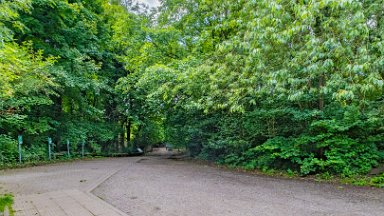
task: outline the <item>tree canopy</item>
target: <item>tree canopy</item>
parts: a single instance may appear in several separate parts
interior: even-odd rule
[[[0,102],[0,147],[11,161],[15,151],[13,145],[16,136],[21,133],[28,137],[27,147],[44,149],[46,137],[51,135],[58,145],[68,139],[78,142],[88,140],[94,151],[125,151],[131,146],[148,146],[166,143],[187,148],[191,155],[225,164],[251,169],[278,169],[294,171],[302,175],[327,172],[347,176],[366,173],[384,161],[384,21],[382,0],[261,0],[257,1],[237,0],[163,0],[160,7],[152,10],[131,1],[87,0],[32,0],[28,1],[0,1]]]

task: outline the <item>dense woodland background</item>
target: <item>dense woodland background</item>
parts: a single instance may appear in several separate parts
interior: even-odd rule
[[[84,139],[89,152],[129,152],[134,145],[143,147],[168,143],[178,147],[186,147],[193,156],[247,169],[278,169],[305,175],[319,173],[339,174],[345,176],[367,173],[384,161],[384,1],[378,0],[163,0],[161,8],[153,9],[129,1],[107,0],[0,0],[0,164],[17,161],[17,135],[24,135],[24,160],[45,160],[47,156],[47,137],[53,137],[56,153],[65,149],[66,139],[71,140],[73,152]]]

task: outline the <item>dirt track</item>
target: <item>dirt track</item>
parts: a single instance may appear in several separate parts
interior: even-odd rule
[[[59,189],[84,188],[91,186],[97,178],[109,172],[114,169],[121,168],[121,170],[109,178],[92,192],[96,195],[129,215],[139,216],[152,215],[179,215],[202,215],[206,216],[213,215],[301,215],[305,216],[314,215],[343,215],[347,216],[362,215],[384,215],[384,189],[378,189],[350,187],[294,180],[280,179],[258,176],[226,171],[186,161],[173,160],[162,157],[136,157],[133,158],[108,159],[67,163],[32,168],[7,171],[0,171],[0,193],[11,192],[18,194],[40,193]]]

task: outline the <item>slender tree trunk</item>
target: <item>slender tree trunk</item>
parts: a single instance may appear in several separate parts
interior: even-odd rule
[[[131,131],[132,121],[129,119],[128,118],[126,127],[127,133],[126,132],[127,138],[126,136],[127,145],[124,147],[126,147],[130,144],[131,140]]]

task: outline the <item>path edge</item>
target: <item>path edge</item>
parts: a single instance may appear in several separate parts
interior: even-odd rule
[[[127,214],[122,211],[111,204],[102,199],[91,192],[93,191],[103,183],[116,174],[120,171],[121,171],[123,167],[120,167],[110,172],[101,178],[95,183],[88,187],[88,188],[85,192],[87,195],[95,199],[99,200],[112,209],[123,216],[128,216]],[[141,160],[143,158],[139,158],[136,162]]]

